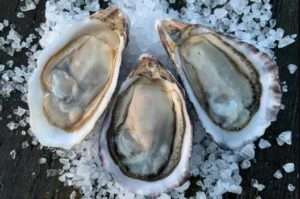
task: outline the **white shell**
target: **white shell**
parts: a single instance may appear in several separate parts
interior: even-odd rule
[[[111,121],[112,109],[108,110],[108,112],[104,119],[104,124],[102,128],[100,146],[100,157],[104,168],[112,174],[114,179],[124,187],[130,191],[138,194],[145,195],[150,195],[154,196],[160,193],[165,192],[179,185],[186,180],[188,174],[189,168],[189,162],[191,154],[192,142],[192,128],[189,116],[184,103],[183,112],[184,110],[184,116],[186,127],[184,134],[183,143],[181,151],[181,158],[178,164],[171,173],[167,176],[161,179],[154,181],[146,181],[134,178],[129,177],[125,175],[111,157],[108,146],[107,139],[106,139],[109,126]],[[122,85],[117,95],[121,95],[130,85],[133,79],[129,77]],[[174,89],[176,89],[182,101],[184,101],[184,97],[182,96],[181,92],[176,83],[170,83]],[[152,56],[145,54],[140,57],[140,59],[153,59]]]
[[[175,63],[176,69],[183,83],[189,97],[205,130],[211,135],[216,142],[226,147],[232,148],[236,148],[256,139],[264,134],[266,128],[270,125],[272,121],[276,120],[277,114],[280,108],[281,102],[281,94],[278,73],[278,66],[274,64],[270,57],[263,53],[258,51],[255,47],[248,44],[220,34],[218,36],[247,57],[247,58],[255,67],[259,75],[259,80],[262,87],[262,95],[261,95],[259,108],[247,125],[242,129],[237,132],[232,132],[222,129],[214,123],[213,123],[199,103],[182,69],[183,64],[180,58],[178,49],[163,25],[165,23],[179,31],[191,26],[196,26],[192,34],[198,34],[210,32],[215,32],[200,25],[192,25],[171,20],[166,20],[157,22],[157,29],[160,35],[161,40],[166,50],[173,61]]]
[[[120,36],[120,46],[118,52],[116,65],[111,84],[105,96],[97,108],[95,112],[83,126],[72,132],[67,132],[63,129],[56,127],[47,120],[43,110],[43,92],[40,76],[43,68],[51,56],[67,44],[73,39],[81,35],[83,31],[87,28],[95,26],[97,19],[90,17],[84,20],[74,23],[68,30],[64,30],[65,34],[61,35],[57,40],[43,50],[40,55],[37,61],[37,68],[34,72],[29,81],[28,101],[30,113],[30,123],[32,131],[42,145],[53,147],[58,147],[68,149],[77,144],[89,134],[94,127],[95,124],[106,108],[116,88],[121,62],[122,53],[127,41],[127,32]],[[113,11],[118,8],[109,8],[105,10],[111,9]]]

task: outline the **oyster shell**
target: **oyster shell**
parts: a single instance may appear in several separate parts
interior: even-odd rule
[[[255,47],[227,36],[223,35],[201,25],[193,25],[180,22],[173,20],[164,20],[157,23],[157,29],[164,47],[173,61],[187,91],[189,98],[192,102],[195,108],[199,118],[207,132],[211,134],[215,141],[230,148],[235,148],[262,135],[271,122],[275,120],[281,104],[281,92],[278,75],[278,68],[267,55],[258,51]]]
[[[127,79],[122,85],[120,90],[111,105],[105,120],[100,144],[100,153],[103,165],[113,176],[117,182],[131,191],[139,194],[148,195],[158,194],[178,185],[184,180],[187,173],[192,144],[192,130],[183,95],[174,77],[166,70],[162,66],[159,62],[149,55],[143,55],[135,70],[133,70]]]
[[[85,20],[73,24],[52,44],[44,49],[37,62],[38,66],[31,78],[29,82],[29,92],[28,97],[30,113],[30,122],[33,133],[43,145],[54,147],[60,147],[68,149],[80,141],[91,131],[95,124],[102,114],[110,100],[117,84],[122,54],[127,42],[127,22],[124,16],[120,10],[114,7],[111,7],[95,13]]]

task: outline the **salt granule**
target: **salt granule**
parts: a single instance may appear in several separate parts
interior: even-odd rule
[[[287,187],[290,192],[296,191],[294,190],[296,189],[295,186],[293,184],[288,184],[288,187]]]
[[[13,149],[14,150],[10,151],[10,155],[13,160],[15,160],[16,156],[16,151]]]
[[[253,188],[256,188],[259,192],[264,190],[265,189],[265,185],[259,183],[257,179],[252,179],[252,182],[251,183]]]
[[[39,164],[46,164],[47,163],[47,159],[43,157],[42,156],[39,160]]]
[[[298,67],[298,66],[294,64],[290,64],[288,65],[288,69],[290,73],[290,74],[294,74],[296,71]]]
[[[12,131],[18,128],[18,124],[12,121],[11,121],[6,125],[8,129]]]
[[[29,146],[29,145],[28,141],[23,141],[21,145],[21,148],[24,149],[28,148]]]
[[[276,170],[274,174],[273,173],[273,177],[277,179],[281,179],[283,176],[281,171],[280,170]]]
[[[36,8],[36,5],[34,1],[32,0],[24,0],[24,5],[20,6],[20,10],[24,12],[28,11],[33,10]]]
[[[76,194],[77,196],[76,191],[72,191],[70,195],[70,198],[68,199],[76,199]]]
[[[241,164],[240,165],[241,169],[247,169],[251,167],[251,162],[248,160],[243,160]]]
[[[293,163],[287,163],[282,166],[282,167],[286,173],[291,173],[295,171],[295,164]]]
[[[269,148],[271,147],[271,143],[269,141],[262,138],[259,140],[259,141],[258,145],[260,149],[264,149]]]
[[[288,130],[289,131],[284,131],[278,135],[278,137],[276,139],[278,145],[281,146],[285,144],[290,145],[292,144],[292,131]]]
[[[295,39],[290,36],[286,36],[280,40],[279,41],[278,48],[283,48],[295,42]]]

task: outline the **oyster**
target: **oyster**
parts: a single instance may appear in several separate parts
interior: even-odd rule
[[[157,29],[164,47],[173,61],[187,91],[189,97],[195,108],[199,118],[207,132],[211,134],[215,141],[230,148],[235,148],[262,135],[271,122],[275,120],[281,104],[281,92],[278,75],[278,68],[267,55],[258,51],[255,47],[227,36],[223,35],[201,25],[193,25],[180,22],[173,20],[164,20],[157,23]]]
[[[38,66],[31,78],[29,82],[29,92],[28,97],[30,113],[30,122],[33,133],[43,145],[54,147],[60,147],[68,149],[80,141],[91,131],[95,124],[102,114],[110,100],[116,87],[120,68],[122,54],[127,42],[127,22],[124,16],[120,10],[114,7],[111,7],[95,13],[85,20],[73,24],[52,44],[44,49],[37,62]]]
[[[160,193],[180,184],[184,180],[188,170],[188,166],[192,143],[192,130],[183,95],[174,77],[166,70],[162,66],[159,62],[149,55],[143,55],[140,60],[136,68],[122,85],[120,90],[112,104],[104,121],[103,131],[101,135],[100,149],[100,153],[103,165],[113,176],[117,182],[129,190],[136,193],[146,195],[151,195]]]

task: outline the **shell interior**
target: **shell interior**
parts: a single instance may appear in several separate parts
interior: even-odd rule
[[[184,40],[179,47],[180,54],[184,61],[184,65],[183,70],[198,100],[204,108],[213,122],[220,126],[220,127],[229,131],[236,131],[247,125],[254,113],[258,110],[259,104],[259,100],[261,93],[261,87],[259,81],[259,76],[253,65],[242,55],[235,49],[231,47],[223,41],[216,35],[212,33],[206,33],[206,34],[191,36]]]

